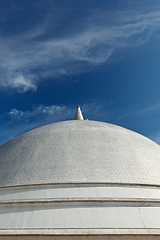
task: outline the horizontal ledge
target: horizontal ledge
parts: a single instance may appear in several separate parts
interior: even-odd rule
[[[8,200],[4,200],[0,201],[0,205],[19,204],[45,204],[43,203],[50,204],[73,204],[77,204],[90,205],[94,204],[99,205],[115,205],[113,204],[124,206],[122,205],[132,206],[136,205],[135,206],[158,205],[160,206],[160,199],[140,198],[45,198],[41,199],[32,199]]]
[[[160,188],[160,184],[156,184],[138,183],[131,183],[109,182],[56,182],[54,183],[40,183],[36,184],[36,183],[31,184],[17,185],[10,185],[0,186],[0,190],[7,189],[31,188],[36,187],[53,187],[69,187],[86,186],[108,186],[131,187],[135,187],[142,188],[140,187],[150,188],[154,188],[158,189]]]
[[[93,236],[104,235],[108,236],[107,235],[132,235],[148,236],[150,235],[152,236],[156,235],[160,236],[160,228],[146,228],[142,229],[134,228],[129,228],[125,229],[121,228],[117,229],[118,228],[106,229],[108,228],[102,229],[94,228],[84,228],[72,229],[67,228],[63,229],[64,228],[58,229],[40,228],[32,229],[34,228],[30,229],[0,229],[0,236],[15,235],[13,236],[33,235],[41,235],[45,236],[49,235],[58,236],[66,236],[68,235],[73,236],[88,235]]]

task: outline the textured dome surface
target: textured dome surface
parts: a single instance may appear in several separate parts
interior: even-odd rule
[[[11,186],[37,184],[58,183],[116,183],[137,184],[160,185],[160,146],[147,138],[139,134],[118,126],[106,123],[91,121],[77,121],[75,120],[50,124],[33,130],[18,137],[8,142],[0,147],[0,186]]]

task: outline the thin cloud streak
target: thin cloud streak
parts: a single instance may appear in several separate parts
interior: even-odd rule
[[[159,108],[160,110],[160,104],[158,103],[154,104],[149,106],[141,107],[141,109],[135,110],[132,108],[127,109],[124,114],[121,114],[118,116],[117,117],[118,120],[128,118],[136,118],[140,116],[150,114],[152,112],[156,112]]]
[[[51,122],[55,122],[60,120],[64,120],[69,118],[73,111],[73,109],[64,105],[62,106],[57,105],[53,105],[49,106],[40,105],[36,107],[35,108],[34,106],[32,111],[23,111],[15,109],[11,109],[11,111],[5,115],[7,115],[10,117],[11,121],[22,121],[29,122],[37,119],[41,119],[41,122],[46,121],[46,119],[47,117],[52,118]]]
[[[42,105],[35,106],[29,111],[23,111],[19,109],[12,109],[7,113],[0,116],[1,126],[0,130],[1,134],[1,140],[0,145],[11,139],[20,135],[28,131],[41,126],[52,123],[60,121],[73,120],[76,110],[75,106],[61,105],[54,105],[46,106]],[[122,116],[120,116],[116,109],[113,108],[114,103],[112,102],[105,104],[95,103],[84,103],[81,107],[84,118],[89,118],[87,119],[92,120],[98,121],[100,120],[104,122],[111,122],[119,125],[119,121],[123,118],[124,120],[129,118],[132,119],[156,111],[160,108],[160,104],[155,104],[151,106],[141,109],[143,110],[134,111],[129,114],[127,113]],[[150,133],[148,137],[159,144],[160,144],[160,134],[156,132],[153,136]]]
[[[1,134],[0,145],[28,131],[41,126],[59,121],[62,121],[72,119],[74,118],[73,108],[69,107],[65,105],[61,106],[57,105],[53,105],[49,106],[39,105],[40,106],[36,106],[30,111],[23,111],[16,109],[11,109],[10,112],[3,114],[0,119],[1,122],[1,126],[0,130]]]
[[[41,81],[45,81],[48,77],[53,79],[66,75],[71,75],[91,70],[94,67],[107,63],[112,55],[116,56],[116,49],[137,47],[143,44],[150,39],[151,35],[160,28],[160,11],[156,11],[149,13],[119,12],[115,13],[115,17],[114,22],[109,25],[105,19],[107,12],[103,13],[102,17],[104,21],[96,21],[97,17],[94,16],[89,18],[84,23],[86,27],[75,34],[74,32],[68,36],[64,36],[60,38],[56,38],[50,35],[49,37],[44,40],[38,40],[38,37],[43,36],[45,31],[42,25],[42,29],[35,32],[35,28],[33,31],[15,36],[11,39],[6,39],[1,36],[0,41],[0,50],[1,54],[0,59],[0,86],[6,88],[15,90],[19,92],[25,92],[29,90],[35,91]],[[46,20],[45,19],[44,26],[47,25]]]
[[[8,112],[0,116],[1,126],[0,130],[1,134],[0,145],[8,141],[17,136],[35,128],[48,124],[60,121],[73,120],[76,111],[76,107],[74,106],[62,105],[55,105],[45,106],[41,104],[41,105],[36,106],[35,105],[31,111],[24,111],[17,109],[12,109]],[[91,102],[93,103],[86,103],[82,104],[82,113],[84,117],[84,118],[88,118],[90,120],[98,120],[103,117],[105,121],[109,121],[113,114],[113,112],[109,110],[105,111],[103,105],[101,104],[95,103]],[[104,106],[109,109],[110,104],[112,104],[111,102],[107,105]]]

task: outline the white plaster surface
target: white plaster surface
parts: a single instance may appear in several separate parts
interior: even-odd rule
[[[100,122],[88,121],[69,121],[56,123],[45,126],[39,128],[24,134],[8,142],[0,147],[0,186],[12,186],[34,184],[61,183],[120,183],[139,184],[160,185],[160,146],[148,139],[136,133],[114,125]]]
[[[45,229],[49,228],[62,229],[106,229],[143,229],[160,228],[160,207],[128,207],[127,205],[122,207],[120,206],[113,207],[87,206],[83,206],[73,207],[75,206],[63,207],[65,206],[59,207],[51,206],[44,203],[43,206],[38,205],[34,204],[16,205],[17,206],[10,205],[6,207],[0,207],[0,229],[28,229],[41,228]]]
[[[160,238],[160,146],[148,139],[136,133],[114,125],[105,123],[89,121],[70,121],[52,124],[36,129],[18,137],[0,147],[0,239],[119,239],[151,239]]]
[[[70,185],[58,185],[46,186],[48,185],[22,187],[2,188],[0,190],[0,201],[9,200],[32,199],[39,199],[43,198],[48,199],[52,198],[57,199],[62,198],[60,199],[66,198],[64,199],[79,198],[123,198],[134,199],[132,198],[141,199],[159,199],[160,201],[160,188],[158,187],[136,186],[128,186],[118,185],[120,186],[115,185],[111,186],[105,185],[106,186],[98,185],[78,185],[80,186],[73,185],[73,187],[70,183]]]
[[[43,206],[43,210],[42,208],[36,206],[32,207],[26,205],[26,207],[14,207],[0,208],[0,223],[1,229],[6,228],[52,228],[145,228],[138,208],[132,207],[128,207],[126,210],[126,207],[75,207],[58,208]],[[148,224],[149,228],[152,228],[154,224],[152,219]],[[160,215],[160,211],[156,214]]]
[[[21,187],[1,189],[1,196],[5,196],[6,198],[0,200],[0,230],[22,229],[94,229],[160,229],[160,208],[159,187],[154,188],[141,186],[100,186],[98,187],[90,185],[82,186],[80,185],[76,187],[71,185],[67,186],[61,185],[52,187],[46,186],[40,186]],[[105,198],[108,191],[111,194],[109,199],[106,202]],[[125,192],[128,192],[128,200],[126,197]],[[77,193],[79,189],[81,193]],[[7,194],[5,195],[5,190]]]

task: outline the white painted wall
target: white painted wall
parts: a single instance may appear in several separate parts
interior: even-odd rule
[[[65,185],[59,184],[57,185],[48,185],[19,187],[5,188],[0,188],[0,201],[7,200],[29,199],[52,198],[96,198],[94,197],[101,198],[136,198],[145,199],[143,198],[150,199],[160,199],[160,187],[140,186],[129,185],[103,184],[76,184],[78,185],[72,184],[67,184]]]

